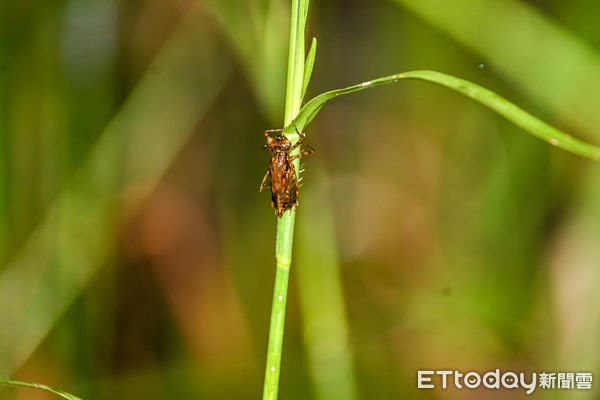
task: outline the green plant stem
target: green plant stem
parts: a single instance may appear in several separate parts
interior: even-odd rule
[[[0,385],[16,387],[22,387],[42,390],[48,392],[52,393],[65,399],[70,400],[82,400],[78,397],[58,389],[53,388],[42,384],[25,382],[6,379],[4,378],[0,378]]]
[[[295,212],[290,213],[286,213],[280,219],[278,217],[276,243],[276,271],[271,316],[264,387],[263,395],[263,399],[276,400],[278,395],[278,385],[280,373],[286,307],[290,266],[291,261],[293,237],[295,217]]]
[[[263,400],[277,400],[282,352],[289,272],[292,256],[292,248],[294,231],[295,211],[291,210],[277,219],[276,252],[276,271],[271,316],[263,396]],[[284,133],[294,142],[299,139],[291,123],[301,109],[304,81],[305,54],[304,43],[304,32],[309,0],[292,0],[290,31],[290,41],[284,124],[287,128]],[[293,161],[297,171],[299,171],[299,159]],[[298,126],[298,130],[304,128]]]

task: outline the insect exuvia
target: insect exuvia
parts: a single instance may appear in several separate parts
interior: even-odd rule
[[[307,150],[292,156],[290,152],[302,145],[305,134],[296,131],[300,137],[298,141],[293,146],[290,140],[281,134],[271,137],[268,133],[275,132],[282,132],[284,129],[275,129],[264,131],[267,143],[263,148],[271,154],[271,158],[268,170],[264,177],[259,189],[262,193],[268,177],[271,190],[272,205],[277,215],[281,217],[285,211],[295,209],[298,205],[298,180],[293,161],[298,158],[314,153],[315,150],[309,145]]]

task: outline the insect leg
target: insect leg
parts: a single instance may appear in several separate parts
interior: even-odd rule
[[[269,171],[267,171],[263,179],[259,189],[259,192],[262,192],[264,190],[266,181],[269,174]]]
[[[292,124],[293,124],[297,134],[298,134],[299,138],[299,139],[290,149],[291,152],[293,150],[302,144],[304,137],[305,139],[306,134],[298,131],[297,127],[293,121]]]
[[[304,135],[303,134],[299,132],[297,127],[294,121],[292,121],[292,125],[293,125],[295,129],[297,134],[300,136]]]
[[[291,157],[290,156],[290,161],[292,161],[296,159],[297,158],[301,158],[308,155],[313,154],[315,151],[315,149],[307,145],[308,149],[298,154]]]
[[[300,146],[303,142],[303,140],[306,135],[303,132],[300,136],[299,140],[290,148],[290,152],[291,151],[295,149]]]
[[[269,137],[269,133],[274,132],[283,132],[283,129],[269,129],[271,130],[266,130],[264,131],[264,135],[267,137]]]

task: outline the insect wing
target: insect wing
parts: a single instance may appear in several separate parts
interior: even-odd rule
[[[274,165],[270,167],[271,187],[273,193],[285,193],[287,189],[289,182],[289,176],[288,169],[283,166]]]

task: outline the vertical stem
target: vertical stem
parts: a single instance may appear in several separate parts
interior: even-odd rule
[[[276,248],[276,272],[270,324],[268,348],[263,396],[263,400],[277,400],[284,331],[285,314],[286,308],[288,287],[289,273],[291,261],[295,213],[289,214],[286,212],[283,217],[278,219],[277,227]]]
[[[289,273],[291,262],[295,215],[295,210],[290,212],[286,212],[282,217],[277,219],[276,252],[276,272],[270,326],[268,348],[263,395],[263,400],[276,400],[278,396],[278,388],[282,351]],[[287,128],[286,133],[292,141],[299,140],[291,123],[301,108],[305,58],[304,39],[304,32],[309,0],[292,0],[290,31],[290,40],[284,124]],[[299,159],[294,161],[297,172],[299,169]]]

